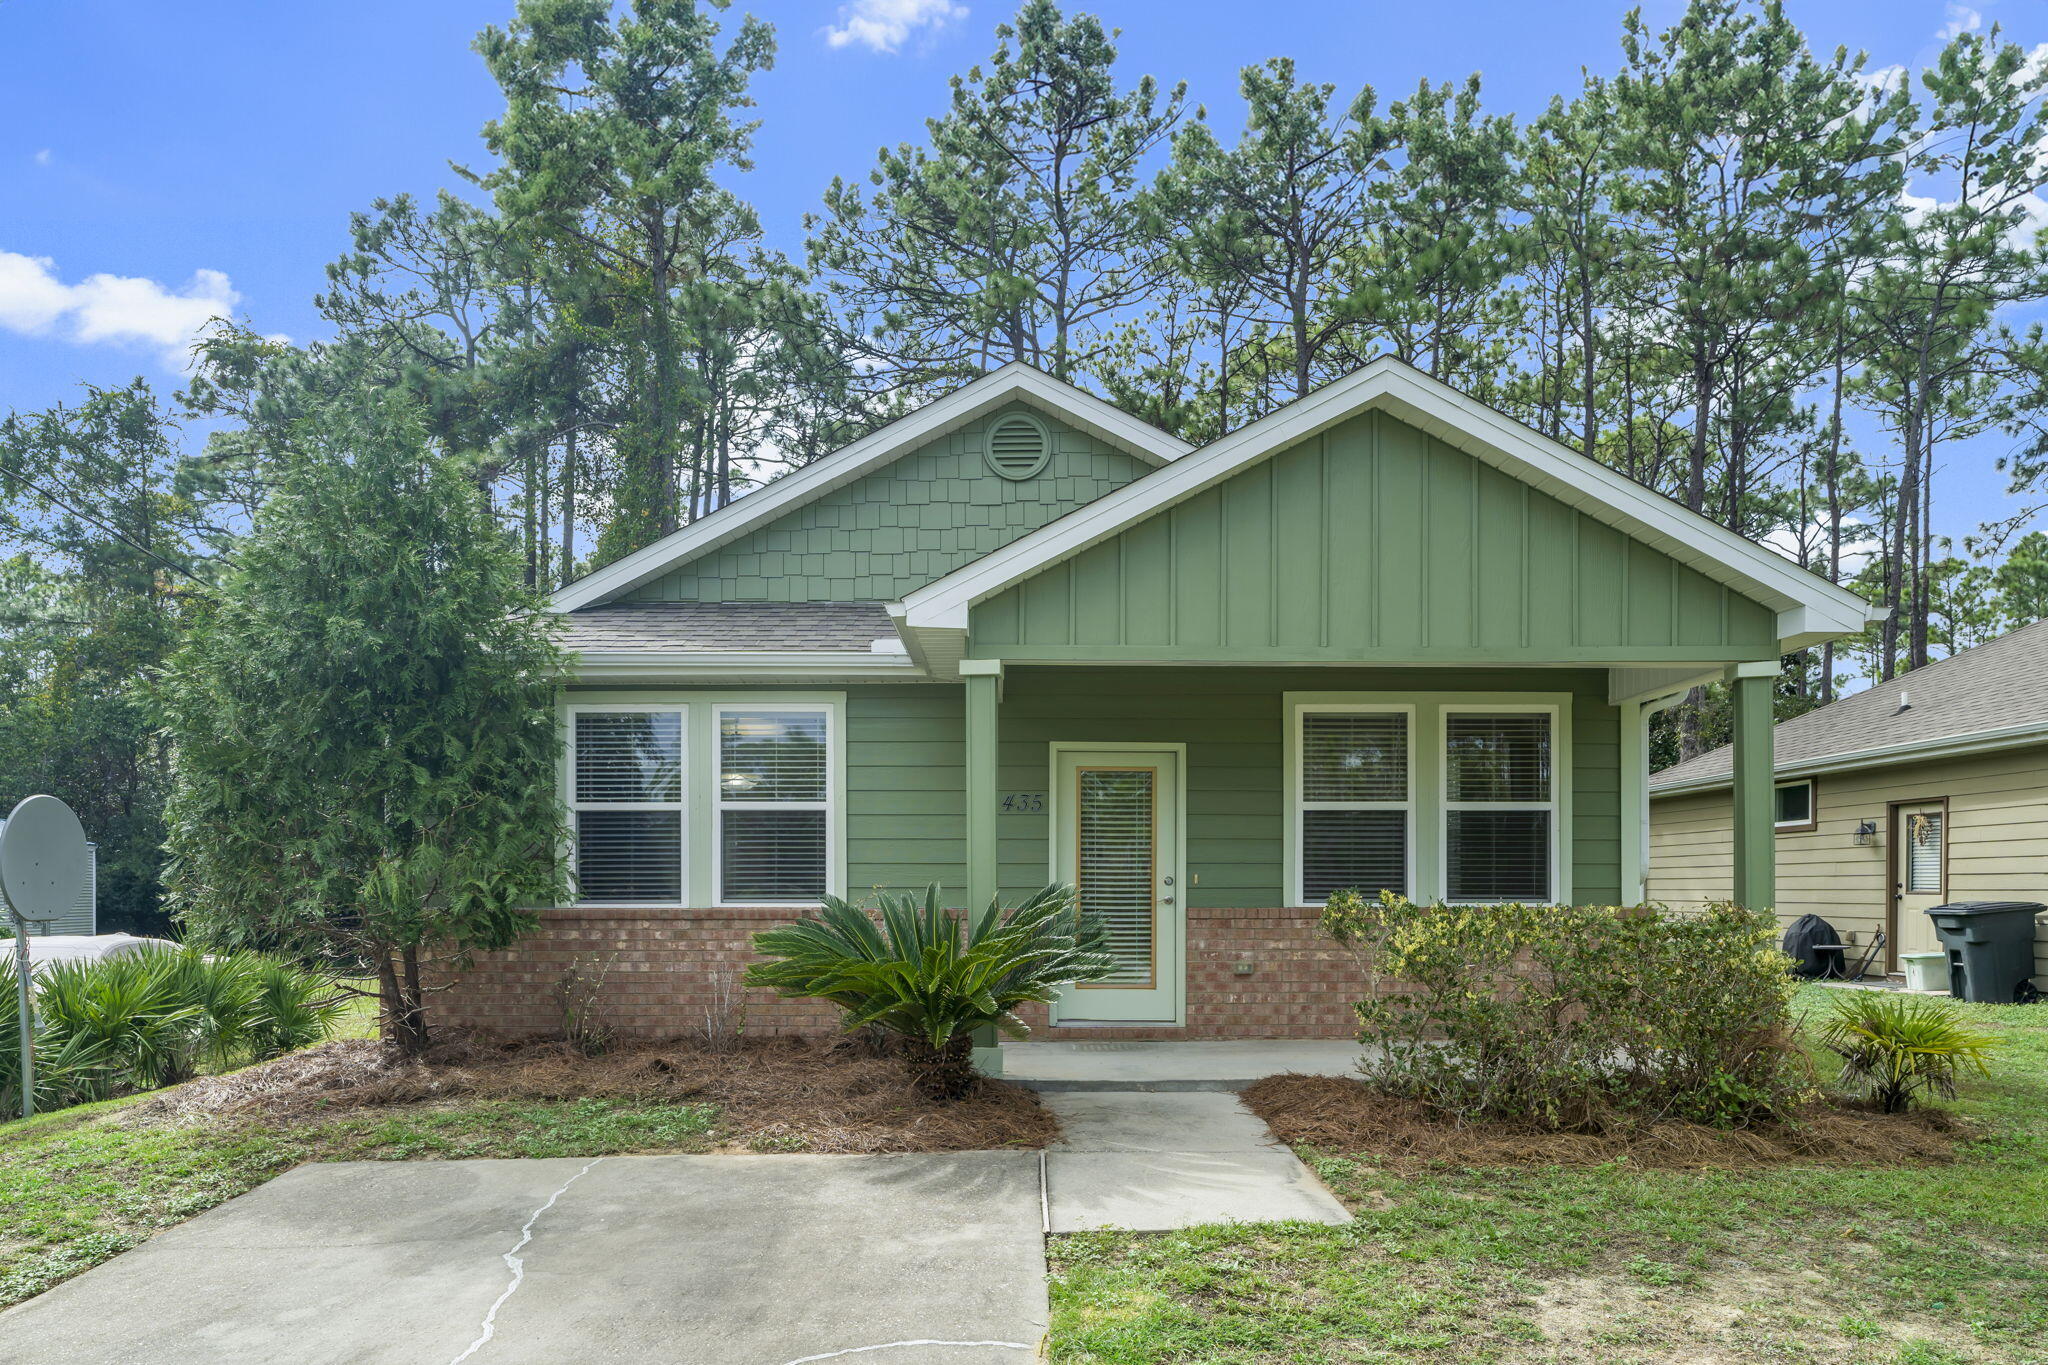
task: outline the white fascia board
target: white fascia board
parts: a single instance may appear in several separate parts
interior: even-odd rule
[[[569,677],[577,683],[673,680],[719,680],[739,677],[815,681],[825,679],[919,681],[926,676],[919,664],[907,654],[834,651],[583,651],[574,658]]]
[[[1190,452],[1191,446],[1094,396],[1015,361],[887,425],[825,458],[774,480],[684,528],[610,564],[553,593],[548,608],[563,613],[607,601],[653,580],[678,565],[727,544],[773,518],[850,482],[1014,400],[1026,400],[1157,469]]]
[[[965,630],[970,606],[1053,563],[1072,556],[1148,516],[1204,491],[1268,456],[1364,411],[1379,408],[1779,611],[1781,623],[1838,635],[1861,629],[1870,609],[1862,598],[1822,580],[1754,543],[1391,358],[1382,358],[1181,459],[907,595],[905,605],[911,626]]]
[[[1908,742],[1807,761],[1782,761],[1774,764],[1774,777],[1781,779],[1812,776],[1952,758],[2048,743],[2048,723],[2032,722],[2022,725],[1929,740]],[[1732,786],[1730,777],[1722,775],[1651,788],[1652,798],[1698,793]]]

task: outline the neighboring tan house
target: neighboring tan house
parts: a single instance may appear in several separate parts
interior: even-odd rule
[[[1786,921],[1811,912],[1831,922],[1853,944],[1867,947],[1881,930],[1889,942],[1871,970],[1896,972],[1899,954],[1938,950],[1925,908],[1965,900],[2048,901],[2048,622],[2033,624],[1775,726],[1777,913]],[[1653,774],[1649,891],[1654,900],[1678,906],[1730,896],[1730,753],[1725,747]],[[2048,924],[2036,930],[2036,972],[2048,980]]]
[[[1112,981],[1070,992],[1050,1013],[1055,1037],[1349,1036],[1357,969],[1316,932],[1317,907],[1335,887],[1462,900],[1633,902],[1640,895],[1647,807],[1644,704],[1705,678],[1734,678],[1751,837],[1727,878],[1746,901],[1770,904],[1770,693],[1783,652],[1861,630],[1873,613],[1861,599],[1403,364],[1383,359],[1199,450],[1023,364],[1003,368],[565,588],[553,598],[579,662],[561,704],[581,899],[545,913],[540,932],[509,953],[484,955],[436,1004],[451,1021],[525,1032],[559,1028],[563,975],[593,980],[613,1028],[677,1034],[725,1011],[751,934],[834,895],[942,884],[952,904],[981,905],[1066,881],[1108,926],[1125,969]],[[756,1033],[828,1025],[831,1010],[754,998],[746,1023]]]

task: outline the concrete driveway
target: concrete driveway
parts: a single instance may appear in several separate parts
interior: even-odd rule
[[[426,1365],[657,1361],[669,1365],[1001,1365],[1034,1361],[1047,1314],[1037,1153],[979,1152],[920,1156],[729,1156],[313,1164],[300,1168],[0,1316],[0,1361],[91,1365],[267,1362]]]

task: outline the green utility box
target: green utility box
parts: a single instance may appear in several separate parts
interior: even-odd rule
[[[2036,999],[2030,980],[2033,968],[2036,919],[2048,906],[2025,902],[1959,902],[1938,906],[1926,911],[1949,958],[1951,996],[1973,1002],[2006,1004]]]

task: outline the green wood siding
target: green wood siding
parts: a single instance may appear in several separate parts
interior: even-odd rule
[[[1275,907],[1284,903],[1283,694],[1292,691],[1523,691],[1572,694],[1572,859],[1575,900],[1611,902],[1620,896],[1620,795],[1618,711],[1605,703],[1605,671],[1554,669],[1228,669],[1012,667],[998,712],[999,793],[1047,793],[1051,742],[1183,741],[1187,746],[1187,867],[1198,883],[1186,891],[1194,908]],[[847,889],[857,899],[877,889],[916,890],[938,881],[957,905],[965,889],[965,702],[961,687],[928,683],[794,689],[796,693],[845,692]],[[1049,828],[1043,815],[1005,814],[998,819],[998,876],[1006,897],[1043,887],[1049,873]],[[570,701],[689,700],[693,689],[571,691]],[[717,694],[772,695],[776,689],[726,689]]]
[[[1287,450],[974,607],[969,653],[1017,659],[1304,660],[1369,658],[1558,663],[1644,659],[1752,659],[1775,652],[1775,613],[1580,512],[1389,416],[1369,412]]]
[[[1144,462],[1034,410],[1051,435],[1052,452],[1043,470],[1029,479],[1011,480],[991,472],[983,458],[988,427],[1018,404],[1005,408],[785,514],[724,547],[679,567],[629,594],[629,601],[891,601],[1148,472]]]
[[[1531,692],[1572,693],[1571,846],[1574,900],[1612,903],[1620,897],[1620,794],[1618,710],[1607,704],[1604,670],[1113,669],[1011,667],[999,713],[999,790],[1005,794],[1046,791],[1051,741],[1187,743],[1187,904],[1193,908],[1271,907],[1284,905],[1284,693],[1292,691]],[[1006,814],[999,818],[999,879],[1006,896],[1036,890],[1048,879],[1048,828],[1044,815]]]

